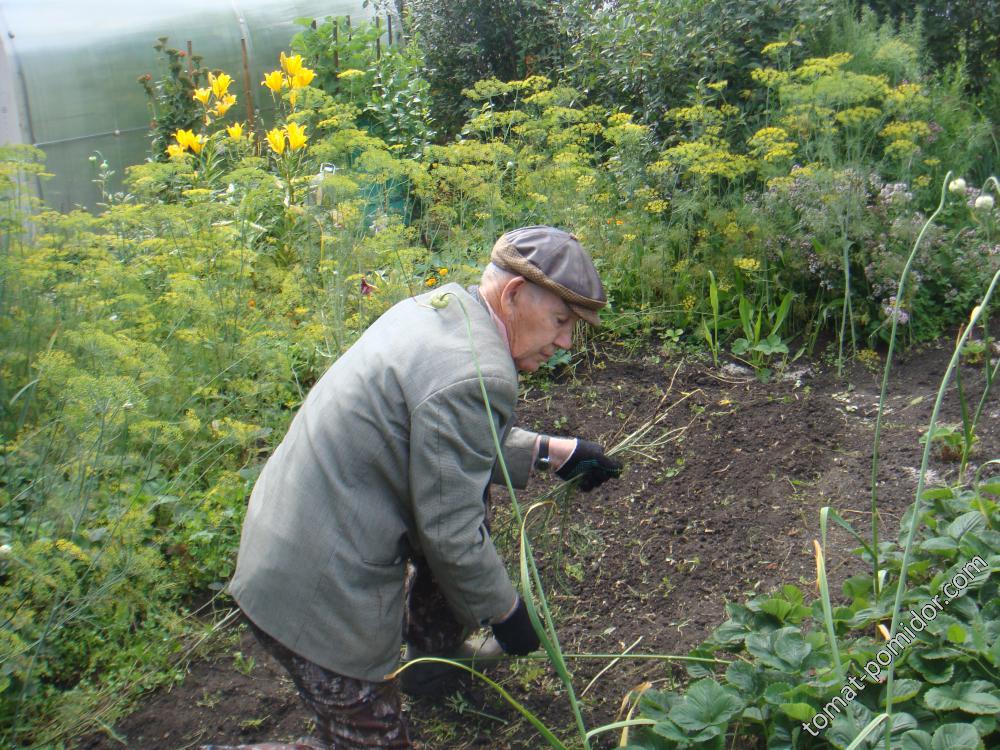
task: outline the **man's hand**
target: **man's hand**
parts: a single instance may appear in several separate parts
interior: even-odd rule
[[[570,480],[580,476],[579,489],[585,492],[589,491],[602,484],[609,479],[619,477],[622,470],[622,463],[605,455],[603,448],[596,443],[579,439],[576,448],[570,456],[555,473],[564,480]]]
[[[538,649],[540,644],[538,636],[533,627],[524,601],[519,596],[517,605],[512,613],[504,621],[492,624],[492,631],[497,641],[505,653],[520,656],[526,655]]]

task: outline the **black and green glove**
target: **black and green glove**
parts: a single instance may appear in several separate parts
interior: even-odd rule
[[[620,477],[622,469],[622,463],[605,455],[603,448],[597,443],[579,439],[576,447],[571,455],[556,472],[557,476],[566,481],[580,477],[579,489],[585,492],[592,490],[610,479]]]

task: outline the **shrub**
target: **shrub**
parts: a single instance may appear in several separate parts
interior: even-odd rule
[[[928,55],[936,69],[945,69],[958,63],[963,69],[970,92],[981,92],[990,83],[990,72],[1000,54],[1000,5],[994,0],[918,0],[914,2],[901,2],[897,0],[870,0],[867,4],[883,18],[900,25],[916,17],[922,21],[921,30]]]
[[[430,84],[426,78],[426,64],[419,36],[413,33],[404,44],[402,34],[392,43],[383,44],[379,55],[377,41],[384,29],[368,22],[350,27],[346,20],[331,17],[318,24],[314,22],[293,38],[291,48],[302,55],[316,73],[315,86],[329,95],[335,103],[357,106],[357,123],[367,131],[390,145],[401,147],[406,155],[418,155],[435,134],[432,126]]]

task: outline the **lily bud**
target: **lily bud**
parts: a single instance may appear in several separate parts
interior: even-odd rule
[[[980,195],[975,201],[974,205],[975,209],[986,211],[992,210],[994,206],[994,198],[989,195]]]
[[[954,194],[963,195],[966,193],[967,185],[963,178],[955,178],[948,184],[948,190]]]

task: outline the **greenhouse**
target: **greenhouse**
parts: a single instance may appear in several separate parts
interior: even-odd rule
[[[150,108],[137,78],[145,73],[156,74],[161,63],[152,45],[165,36],[171,46],[200,55],[207,70],[226,69],[237,79],[243,108],[259,109],[266,118],[274,106],[259,85],[265,71],[272,69],[293,35],[302,28],[295,20],[344,16],[362,20],[371,16],[371,8],[361,0],[184,0],[136,2],[121,0],[81,3],[70,0],[1,0],[0,5],[0,143],[29,143],[45,150],[50,178],[38,182],[37,189],[48,205],[62,210],[76,205],[93,206],[100,196],[92,181],[99,175],[90,157],[98,154],[115,174],[111,188],[119,190],[124,167],[141,162],[149,153]]]

